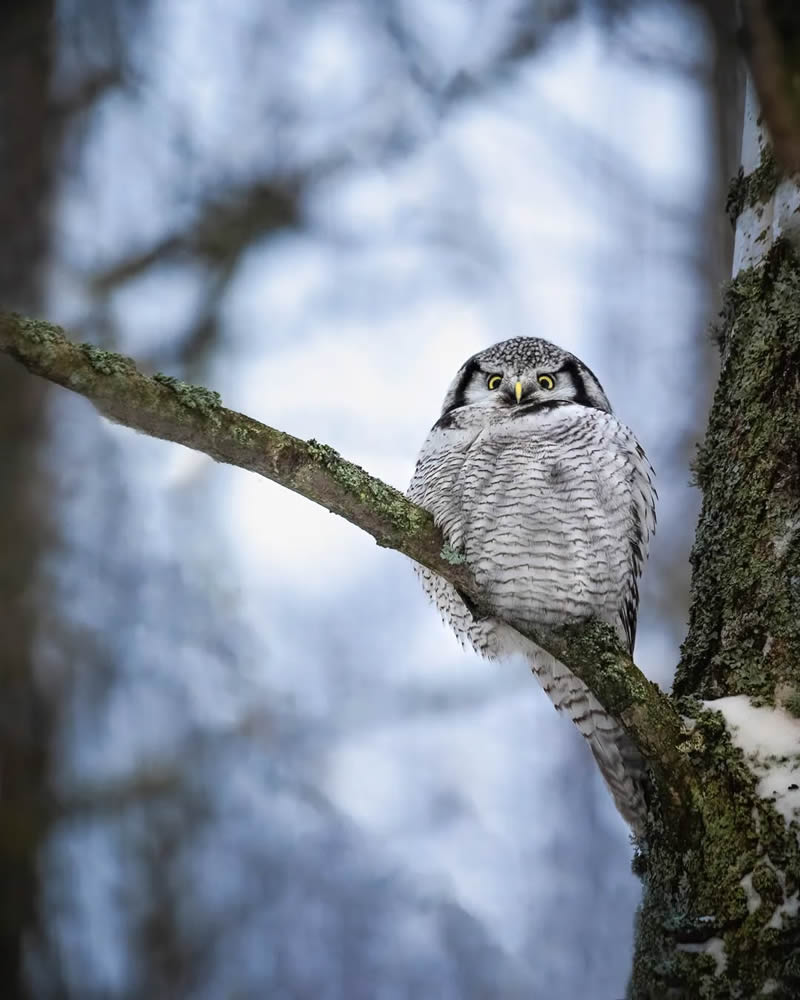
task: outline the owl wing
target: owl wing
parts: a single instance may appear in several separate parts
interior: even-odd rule
[[[628,643],[628,650],[632,655],[635,643],[639,598],[638,581],[648,554],[650,539],[656,530],[656,516],[655,503],[658,495],[653,483],[654,471],[643,449],[629,429],[623,425],[619,424],[621,430],[620,441],[627,465],[630,497],[630,528],[629,535],[631,588],[619,612]]]

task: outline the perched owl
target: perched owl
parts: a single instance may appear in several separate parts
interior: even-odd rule
[[[463,555],[488,606],[498,617],[475,617],[454,587],[425,568],[419,568],[423,586],[459,638],[490,659],[523,652],[556,708],[569,714],[587,741],[622,815],[640,833],[645,814],[643,762],[627,734],[576,675],[517,630],[545,628],[595,617],[614,626],[627,650],[633,650],[638,604],[638,580],[655,525],[653,471],[633,433],[615,417],[598,379],[577,357],[542,339],[522,337],[503,341],[471,357],[460,369],[447,392],[440,416],[423,445],[408,493],[412,500],[431,512],[449,544]]]

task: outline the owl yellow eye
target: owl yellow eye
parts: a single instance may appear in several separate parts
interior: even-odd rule
[[[494,374],[489,377],[487,384],[488,390],[496,390],[500,385],[502,381],[502,375],[498,374]]]
[[[537,381],[540,386],[548,391],[554,389],[555,385],[554,379],[550,375],[544,374],[538,375]]]

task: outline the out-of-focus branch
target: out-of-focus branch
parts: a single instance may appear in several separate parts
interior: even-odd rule
[[[302,195],[322,166],[317,164],[314,170],[261,179],[219,196],[211,192],[198,208],[195,219],[182,229],[166,235],[151,246],[127,256],[92,278],[91,286],[101,300],[127,282],[166,262],[186,260],[205,268],[203,301],[194,320],[178,344],[171,345],[171,355],[191,368],[206,358],[218,335],[220,305],[242,257],[253,244],[270,234],[300,226],[302,222]],[[334,171],[338,162],[333,159],[325,165],[325,170]]]
[[[85,396],[109,419],[149,435],[193,448],[215,459],[262,475],[343,517],[375,538],[379,545],[395,549],[446,579],[471,601],[477,615],[495,613],[486,604],[460,554],[449,549],[429,513],[410,502],[400,492],[342,458],[334,449],[313,440],[303,441],[222,406],[217,393],[162,375],[144,376],[129,358],[68,340],[61,329],[45,322],[0,312],[0,350],[12,356],[31,372]],[[530,637],[562,661],[593,690],[604,706],[623,723],[653,769],[662,806],[687,814],[693,801],[695,782],[685,755],[678,748],[685,735],[671,700],[645,678],[621,647],[612,628],[594,621],[543,634],[529,633]]]
[[[788,173],[800,170],[800,7],[795,0],[745,0],[743,7],[745,32],[744,47],[750,71],[757,90],[759,102],[773,145],[776,157]]]
[[[95,276],[92,283],[96,291],[105,292],[139,276],[153,266],[171,257],[184,253],[213,269],[230,270],[243,252],[257,240],[272,232],[298,225],[301,217],[299,201],[305,180],[298,176],[255,183],[223,199],[210,199],[202,208],[195,222],[180,233],[171,234],[141,253],[132,255],[117,265]]]

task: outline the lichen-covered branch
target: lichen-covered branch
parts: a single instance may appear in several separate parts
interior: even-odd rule
[[[372,535],[381,546],[395,549],[447,579],[471,600],[479,614],[483,609],[474,581],[459,555],[447,546],[429,514],[406,499],[400,492],[373,477],[322,443],[301,440],[223,406],[217,393],[159,374],[149,377],[139,372],[131,359],[89,345],[72,343],[60,328],[40,320],[0,313],[0,350],[16,358],[28,371],[83,395],[106,417],[136,430],[201,451],[216,460],[260,474],[331,510]],[[659,777],[666,808],[689,808],[692,798],[692,779],[683,754],[677,749],[682,739],[681,722],[669,699],[639,671],[619,645],[612,630],[595,622],[557,634],[529,636],[560,658],[585,681],[611,713],[619,717]]]
[[[429,515],[414,505],[401,494],[340,457],[333,449],[312,440],[303,441],[222,406],[218,393],[160,374],[145,376],[130,358],[85,344],[72,343],[58,326],[12,314],[0,314],[0,349],[15,358],[31,372],[85,396],[107,418],[138,431],[200,451],[220,462],[238,466],[266,477],[328,508],[371,534],[381,546],[393,548],[437,571],[446,568],[455,584],[468,590],[473,585],[465,567],[446,562],[441,554],[442,542]]]

